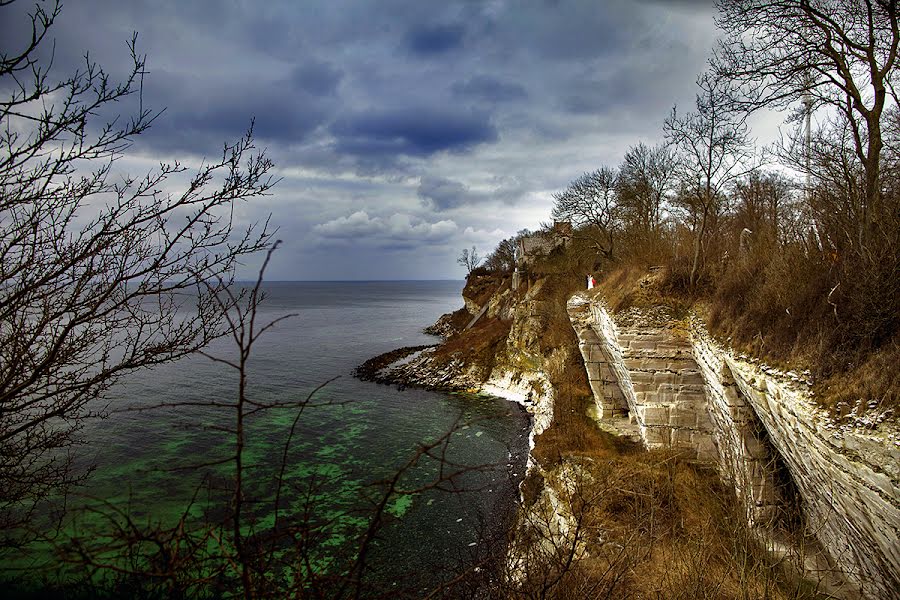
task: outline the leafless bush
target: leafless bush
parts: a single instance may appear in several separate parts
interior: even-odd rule
[[[4,48],[0,56],[0,89],[7,90],[0,102],[0,320],[0,526],[7,532],[27,522],[36,502],[63,491],[81,475],[72,470],[71,450],[77,445],[84,417],[103,412],[103,395],[126,373],[183,357],[229,330],[218,296],[230,286],[237,261],[265,247],[270,235],[265,226],[241,231],[232,214],[236,203],[267,193],[274,183],[271,161],[254,147],[252,131],[191,173],[180,163],[165,164],[141,177],[116,173],[114,166],[136,136],[146,131],[158,115],[140,105],[144,57],[138,53],[135,36],[127,45],[132,67],[122,82],[114,83],[103,69],[86,57],[82,69],[56,81],[37,53],[60,10],[59,2],[34,6],[30,20],[32,35],[23,48]],[[135,116],[98,123],[97,115],[130,98],[139,103]],[[172,180],[187,180],[180,192],[162,192]],[[0,11],[13,11],[4,1]]]

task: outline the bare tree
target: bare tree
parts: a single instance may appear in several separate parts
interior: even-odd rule
[[[466,268],[467,274],[471,274],[479,265],[482,260],[477,251],[474,245],[469,249],[463,249],[457,259],[457,263]]]
[[[681,192],[675,200],[687,213],[694,238],[694,246],[690,276],[690,287],[696,286],[700,269],[704,261],[711,226],[724,209],[727,187],[750,170],[744,165],[751,155],[751,146],[745,114],[730,109],[730,101],[733,91],[728,82],[709,74],[703,74],[697,81],[700,91],[696,98],[696,111],[680,117],[674,109],[663,125],[665,136],[676,152],[677,162],[676,172],[681,185]]]
[[[665,145],[652,147],[640,143],[629,148],[620,167],[617,182],[618,201],[626,221],[644,235],[655,232],[661,224],[666,203],[671,193],[674,182],[675,161],[671,148]]]
[[[881,164],[883,147],[882,130],[890,97],[897,106],[896,80],[900,26],[897,0],[719,0],[717,24],[724,34],[712,63],[716,73],[740,84],[742,93],[736,104],[749,110],[765,107],[784,108],[804,97],[812,108],[829,106],[842,116],[848,126],[853,150],[862,167],[863,181],[856,243],[863,247],[881,210]]]
[[[735,209],[735,218],[739,228],[747,228],[758,238],[766,238],[774,244],[785,244],[791,216],[795,209],[792,193],[794,184],[784,176],[775,172],[754,171],[744,178],[736,182],[734,190]]]
[[[491,254],[489,254],[484,263],[485,267],[495,272],[503,272],[510,273],[515,269],[517,258],[517,247],[519,242],[523,237],[527,237],[531,233],[528,229],[524,229],[517,232],[514,236],[505,239],[501,241]]]
[[[512,272],[516,265],[516,253],[517,237],[503,239],[485,261],[484,266],[489,269],[496,272]]]
[[[617,173],[615,169],[608,167],[603,167],[595,171],[584,174],[571,183],[563,192],[554,194],[553,220],[568,221],[581,228],[577,235],[588,237],[599,254],[608,259],[614,258],[615,236],[620,224],[620,211],[616,191]]]
[[[271,161],[255,149],[251,132],[191,174],[179,163],[164,164],[140,177],[117,173],[113,166],[136,136],[146,131],[158,114],[139,106],[134,117],[97,123],[97,116],[130,97],[139,102],[145,61],[135,48],[136,35],[127,46],[131,59],[131,70],[122,83],[114,83],[104,70],[86,57],[82,68],[60,80],[53,79],[49,64],[41,64],[38,52],[61,8],[58,2],[49,8],[37,4],[30,14],[31,36],[24,48],[0,51],[0,121],[0,382],[0,523],[5,528],[24,521],[37,500],[65,487],[75,476],[68,451],[77,441],[83,417],[101,412],[103,395],[126,373],[190,354],[229,329],[217,296],[231,284],[237,261],[265,246],[270,236],[265,226],[239,231],[232,212],[237,202],[267,193],[273,184]],[[173,179],[187,181],[179,192],[164,192]]]

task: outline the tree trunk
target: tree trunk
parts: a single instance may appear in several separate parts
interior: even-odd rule
[[[694,291],[697,281],[697,273],[699,268],[701,253],[702,255],[702,241],[706,232],[708,210],[704,207],[701,220],[700,228],[695,237],[694,252],[689,282],[690,289]]]

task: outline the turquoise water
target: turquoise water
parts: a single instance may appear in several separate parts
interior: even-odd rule
[[[498,527],[512,510],[526,452],[528,419],[518,407],[496,398],[395,388],[357,380],[348,373],[365,359],[397,347],[437,342],[420,331],[443,313],[459,307],[461,282],[367,282],[363,283],[272,283],[259,318],[264,321],[295,312],[297,316],[282,322],[261,339],[252,356],[249,377],[249,399],[291,406],[254,414],[247,420],[245,534],[265,539],[272,532],[277,479],[288,434],[297,414],[296,405],[321,383],[339,377],[320,390],[298,420],[284,466],[280,525],[302,525],[315,570],[338,569],[370,522],[373,503],[380,501],[385,487],[377,485],[411,460],[421,445],[448,435],[445,460],[457,465],[486,466],[440,486],[453,491],[429,490],[413,494],[394,494],[386,500],[387,523],[374,546],[371,579],[385,582],[401,577],[412,586],[428,587],[445,575],[441,569],[477,551],[486,530]],[[78,496],[69,499],[70,508],[89,507],[100,511],[74,511],[57,542],[65,545],[67,536],[78,535],[102,545],[113,522],[127,517],[143,526],[172,526],[185,514],[189,524],[215,524],[225,516],[234,478],[232,463],[199,466],[226,459],[233,451],[235,438],[221,430],[233,424],[234,412],[226,407],[198,406],[150,407],[177,403],[230,402],[236,397],[237,378],[224,366],[198,356],[129,377],[108,399],[109,418],[90,422],[84,433],[87,445],[80,450],[79,461],[96,468]],[[33,546],[30,553],[6,560],[6,566],[27,567],[26,573],[57,571],[58,560],[46,544]],[[398,484],[405,491],[433,485],[440,471],[438,461],[425,458],[408,470]],[[233,350],[222,340],[208,350],[213,355],[229,357]]]

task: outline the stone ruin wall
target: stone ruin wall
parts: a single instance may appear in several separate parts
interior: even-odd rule
[[[787,469],[799,495],[806,522],[832,560],[867,598],[900,598],[900,443],[880,434],[835,426],[814,403],[806,386],[742,359],[713,342],[698,322],[694,322],[688,340],[660,326],[618,326],[602,304],[575,297],[569,307],[600,418],[614,420],[626,416],[637,425],[647,447],[669,446],[691,449],[698,458],[716,462],[724,480],[730,482],[747,507],[750,522],[761,525],[771,522],[783,500],[775,480],[773,463],[780,461]]]
[[[597,360],[596,374],[588,370],[589,380],[597,375],[601,376],[600,385],[591,384],[597,398],[597,392],[618,388],[620,393],[613,392],[610,400],[605,398],[598,401],[598,412],[602,418],[617,417],[624,412],[639,427],[642,439],[647,447],[676,447],[692,451],[701,460],[716,461],[717,453],[712,435],[713,426],[705,410],[704,383],[698,366],[692,357],[689,343],[670,330],[654,326],[619,327],[602,307],[591,303],[588,319],[599,341],[602,360]]]
[[[834,561],[859,587],[864,598],[900,598],[900,474],[900,448],[864,431],[838,428],[828,420],[823,411],[815,406],[807,390],[765,373],[757,366],[725,352],[724,359],[734,376],[735,381],[768,433],[773,445],[786,464],[802,499],[807,524]]]

